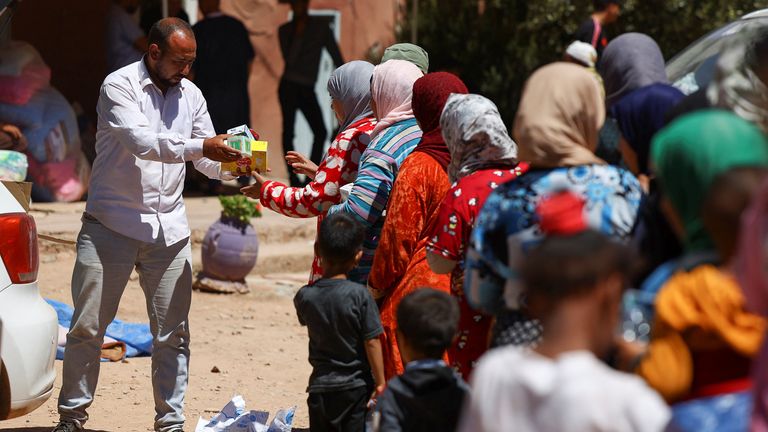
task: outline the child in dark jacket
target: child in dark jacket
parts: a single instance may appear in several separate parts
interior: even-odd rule
[[[457,373],[442,361],[443,354],[453,341],[457,331],[459,312],[457,302],[447,294],[433,289],[423,288],[415,291],[404,298],[397,309],[397,340],[405,367],[405,372],[389,381],[383,394],[378,398],[373,416],[374,430],[383,432],[404,431],[452,431],[456,429],[464,398],[468,391],[468,386]]]

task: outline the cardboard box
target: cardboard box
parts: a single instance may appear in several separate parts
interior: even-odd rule
[[[251,132],[249,127],[246,125],[242,125],[232,128],[227,131],[227,134],[231,135],[247,137],[251,141],[256,140],[256,139]]]
[[[14,197],[24,209],[24,210],[28,212],[30,207],[31,197],[31,192],[32,182],[27,182],[1,181],[2,183]]]
[[[252,171],[257,171],[263,174],[267,173],[267,160],[268,142],[264,141],[250,141],[250,155],[243,153],[243,157],[236,162],[222,163],[222,172],[234,176],[244,176],[251,175]]]

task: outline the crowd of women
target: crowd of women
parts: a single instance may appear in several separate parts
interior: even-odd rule
[[[450,293],[460,304],[459,333],[444,359],[468,380],[486,350],[507,345],[539,346],[549,335],[546,323],[529,310],[527,288],[519,272],[528,255],[547,235],[537,209],[542,201],[566,189],[583,200],[583,217],[588,228],[632,248],[638,258],[612,349],[600,359],[613,368],[639,376],[670,405],[672,422],[682,430],[746,430],[751,421],[754,430],[768,430],[768,345],[761,351],[766,360],[758,363],[768,312],[768,280],[764,271],[768,229],[768,96],[768,35],[752,32],[720,54],[712,83],[687,97],[668,82],[660,49],[651,37],[633,32],[619,36],[607,46],[598,64],[598,73],[569,61],[541,66],[526,82],[510,134],[492,100],[470,93],[459,77],[447,72],[428,73],[428,54],[414,45],[399,44],[376,66],[356,60],[339,67],[327,82],[340,130],[319,167],[300,167],[313,180],[300,189],[255,174],[256,184],[243,190],[268,208],[290,217],[322,217],[343,211],[356,217],[366,230],[362,261],[348,278],[368,286],[378,304],[385,333],[381,336],[387,378],[404,372],[396,338],[396,309],[402,297],[425,286]],[[602,409],[574,396],[568,402],[585,413]],[[619,148],[620,162],[598,153],[598,147]],[[616,418],[603,431],[629,423]],[[310,280],[319,279],[317,258]],[[557,417],[559,412],[543,412],[536,415]],[[617,139],[611,139],[610,129],[618,128]],[[532,367],[531,377],[542,372]]]

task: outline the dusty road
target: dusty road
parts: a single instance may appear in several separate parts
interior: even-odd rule
[[[190,380],[186,406],[187,430],[192,432],[200,415],[208,419],[236,394],[244,395],[248,409],[267,410],[274,414],[279,408],[298,406],[294,427],[308,428],[305,388],[310,369],[307,359],[307,330],[298,325],[292,303],[293,294],[306,280],[310,264],[315,219],[300,220],[284,218],[266,210],[264,217],[253,221],[261,240],[259,262],[248,280],[252,292],[244,295],[219,295],[194,292],[191,313],[191,352]],[[91,431],[151,431],[154,414],[150,377],[150,358],[133,358],[121,363],[102,363],[99,384],[87,427]],[[41,242],[41,266],[39,280],[43,296],[71,304],[70,282],[75,254],[73,246]],[[70,240],[75,239],[84,204],[33,205],[39,232]],[[56,402],[61,380],[62,361],[56,361],[58,375],[53,397],[36,411],[24,417],[0,423],[0,431],[48,432],[57,421]],[[188,212],[193,233],[195,271],[200,267],[199,246],[208,225],[217,219],[220,207],[216,198],[187,199]],[[121,302],[118,318],[133,322],[146,322],[145,302],[135,273]],[[215,366],[220,372],[211,372]]]

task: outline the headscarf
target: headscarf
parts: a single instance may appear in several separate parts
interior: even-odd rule
[[[493,102],[482,96],[474,94],[452,94],[448,99],[440,119],[440,123],[446,144],[451,154],[451,162],[448,168],[449,180],[453,182],[480,169],[508,166],[513,167],[517,165],[517,145],[509,135],[496,106]]]
[[[733,168],[740,167],[768,167],[768,141],[758,128],[730,112],[717,110],[707,110],[693,113],[680,118],[658,133],[652,142],[651,155],[662,190],[678,213],[685,228],[684,244],[688,251],[699,251],[713,249],[713,242],[707,234],[701,220],[702,207],[709,188],[717,176]]]
[[[383,63],[392,60],[405,60],[417,66],[421,70],[423,74],[427,74],[429,66],[429,57],[427,52],[422,48],[420,46],[409,43],[399,43],[390,46],[385,50],[380,63]]]
[[[597,51],[591,44],[579,41],[574,41],[566,48],[566,54],[586,67],[594,68],[597,60]]]
[[[649,157],[651,140],[655,134],[665,126],[666,114],[686,96],[681,91],[667,84],[652,84],[629,93],[611,108],[611,115],[617,122],[624,138],[636,154],[640,172],[647,175],[650,171],[648,161]]]
[[[443,138],[440,123],[441,114],[448,98],[452,93],[463,94],[468,93],[467,87],[456,75],[445,72],[437,72],[426,75],[415,82],[413,88],[413,99],[412,104],[413,112],[423,132],[421,140],[413,152],[424,152],[433,157],[445,170],[452,158]]]
[[[364,118],[373,116],[370,104],[371,99],[370,84],[373,73],[374,67],[370,62],[356,60],[347,63],[337,68],[332,74],[327,83],[327,90],[333,99],[341,102],[345,116],[339,127],[339,131],[344,131],[352,124]]]
[[[600,60],[598,68],[604,80],[608,108],[619,101],[623,96],[639,88],[656,83],[669,83],[665,68],[663,55],[657,43],[649,36],[639,33],[626,33],[611,41],[605,49]]]
[[[520,145],[520,159],[529,162],[533,167],[548,168],[605,163],[593,154],[598,144],[598,133],[605,120],[605,109],[601,89],[596,79],[586,68],[570,63],[558,62],[543,67],[534,72],[525,84],[514,125],[514,137]]]
[[[414,64],[403,60],[390,60],[375,67],[370,85],[372,98],[375,102],[379,117],[378,122],[371,135],[372,138],[385,129],[395,123],[414,117],[411,105],[413,89],[413,83],[424,75]]]
[[[707,99],[715,106],[732,111],[744,119],[752,122],[762,129],[764,133],[768,133],[768,88],[755,73],[753,68],[760,60],[756,58],[755,43],[766,36],[758,32],[750,32],[746,37],[739,38],[728,47],[720,56],[717,63],[714,79],[707,90]]]

